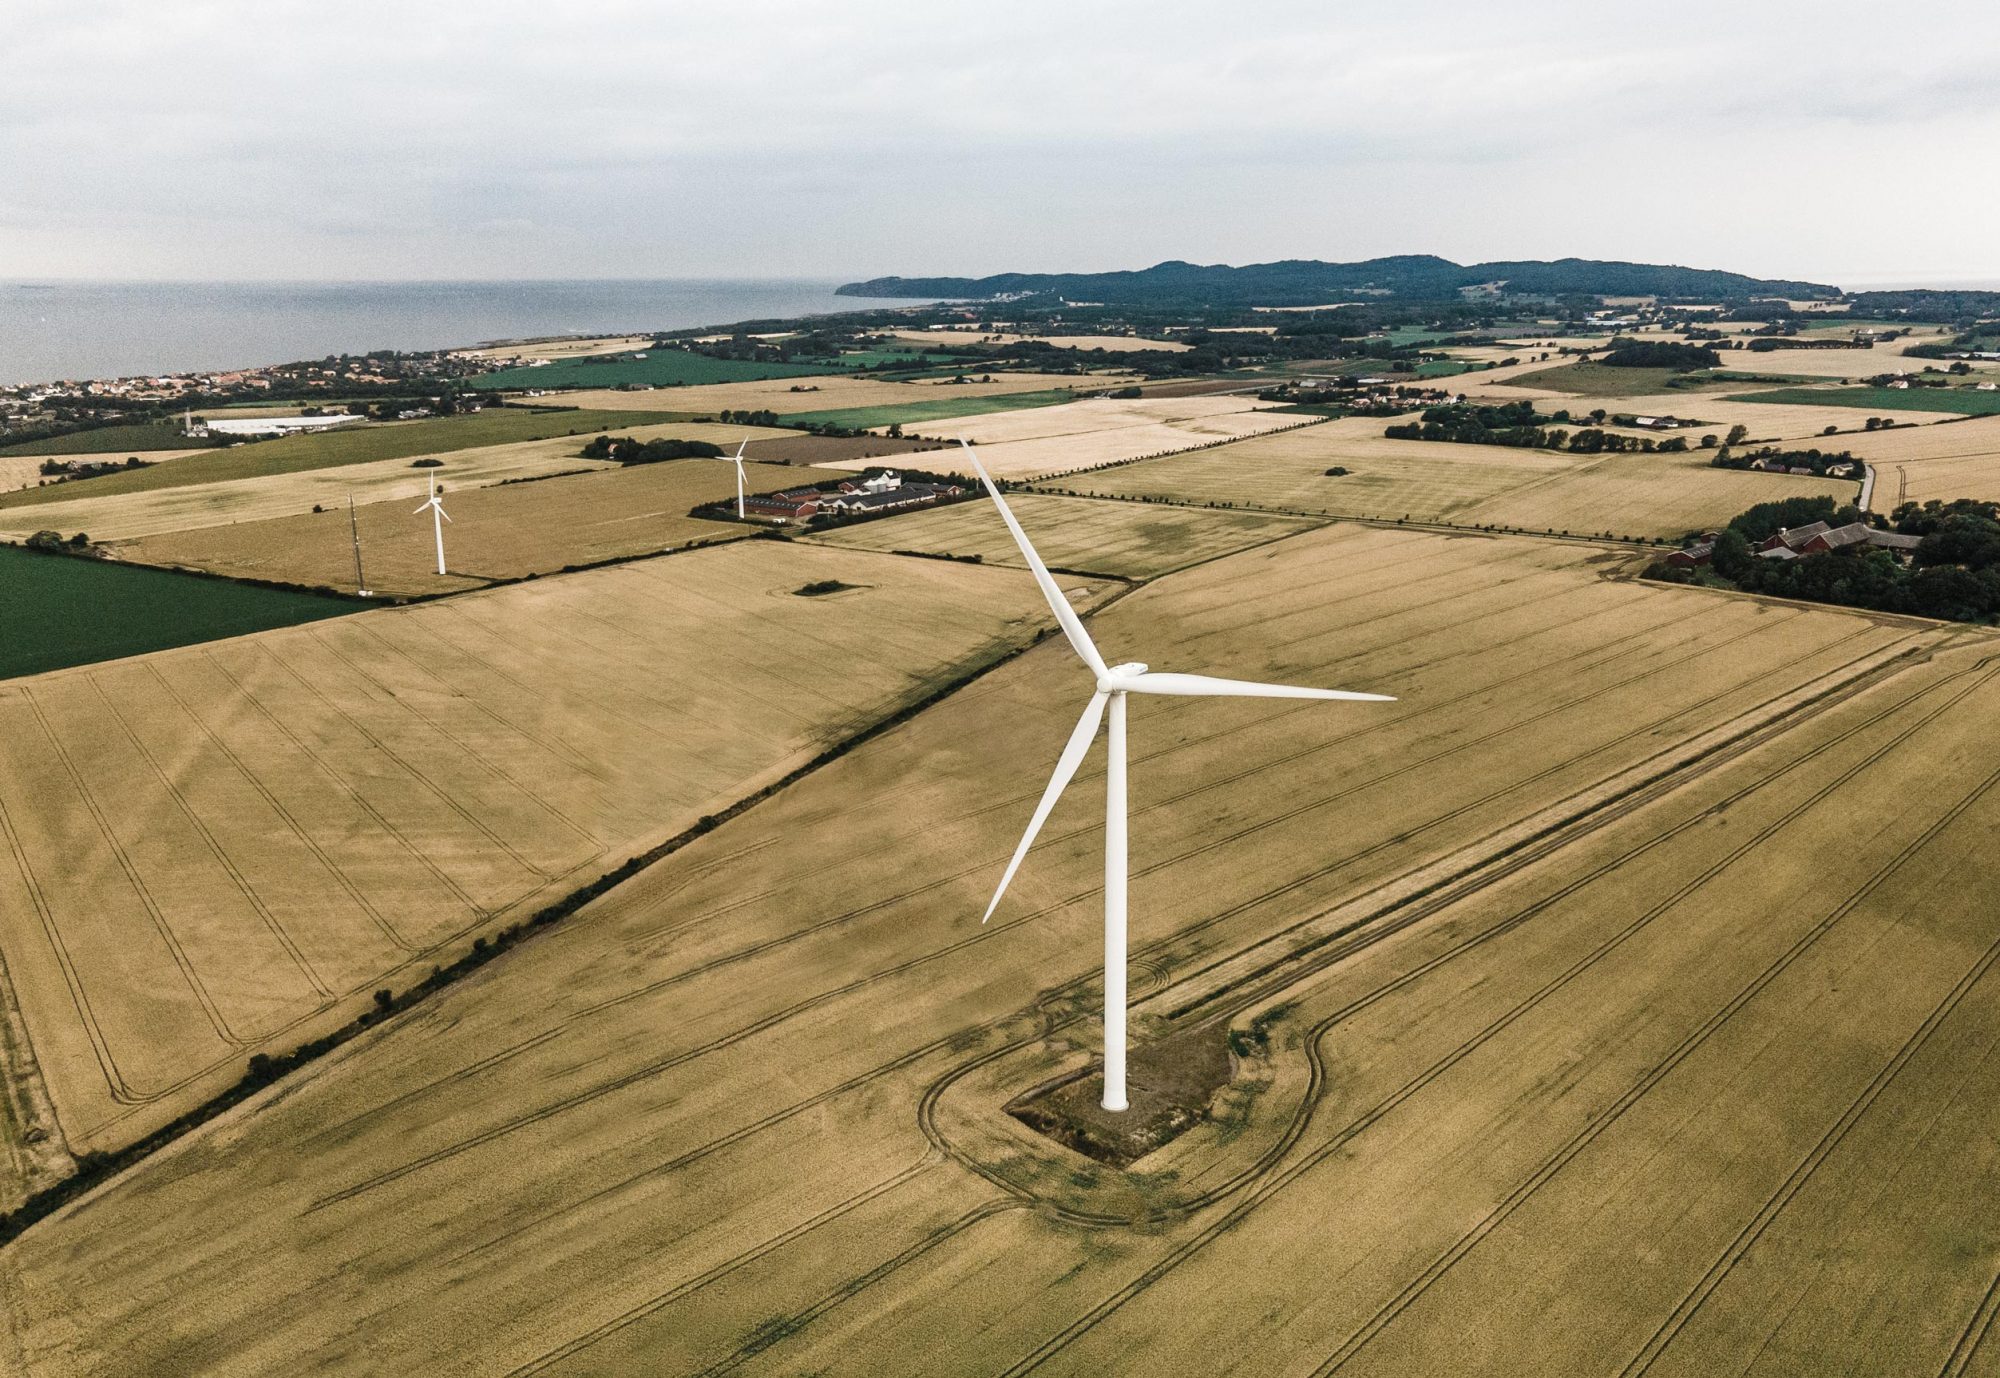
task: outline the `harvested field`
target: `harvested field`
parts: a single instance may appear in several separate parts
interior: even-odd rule
[[[933,441],[872,435],[843,437],[757,432],[761,438],[752,440],[745,451],[746,457],[773,464],[820,465],[850,461],[894,461],[897,457],[938,448]]]
[[[522,479],[608,468],[604,462],[581,459],[582,435],[446,452],[435,468],[419,468],[405,458],[97,497],[96,479],[74,486],[71,499],[18,510],[0,507],[0,534],[26,535],[45,527],[87,531],[96,540],[116,541],[233,523],[310,513],[313,505],[344,511],[350,494],[359,502],[422,500],[431,474],[457,492]],[[661,425],[616,427],[614,434],[645,439],[677,437],[733,446],[738,440],[783,433],[753,428],[675,422]]]
[[[719,548],[0,684],[0,948],[71,1151],[125,1145],[239,1079],[253,1053],[283,1052],[353,1017],[378,989],[404,990],[496,928],[525,917],[1035,633],[1048,618],[1018,573],[800,544],[740,541]],[[800,586],[828,579],[854,586],[834,597],[793,597]]]
[[[459,491],[447,483],[445,507],[452,520],[445,533],[448,575],[438,576],[430,514],[413,515],[409,498],[357,507],[365,573],[372,591],[390,596],[452,592],[577,565],[743,538],[755,529],[739,523],[688,517],[696,504],[735,496],[735,466],[713,460],[687,459]],[[192,568],[226,575],[353,591],[355,583],[349,515],[344,504],[324,511],[166,533],[118,545],[117,557],[137,563]],[[842,477],[833,471],[746,463],[747,488],[753,492]]]
[[[982,397],[934,396],[893,404],[791,414],[785,419],[793,424],[828,425],[844,429],[904,427],[919,428],[937,420],[1042,408],[1073,402],[1079,394],[1067,388],[1056,390],[1012,393]]]
[[[1037,550],[1051,567],[1131,578],[1148,578],[1238,550],[1303,532],[1314,524],[1304,519],[1238,511],[1229,512],[1023,493],[1009,498],[1017,516],[1032,533]],[[813,539],[850,547],[979,557],[984,563],[1025,568],[1020,554],[991,503],[976,501],[880,519],[830,531]]]
[[[1750,505],[1775,498],[1826,494],[1847,502],[1859,493],[1855,482],[1712,468],[1700,453],[1572,455],[1553,451],[1386,439],[1379,419],[1349,418],[1314,427],[1067,478],[1062,486],[1091,494],[1393,520],[1400,519],[1624,536],[1673,537],[1727,520]],[[1330,467],[1346,467],[1347,475],[1327,476]]]
[[[1722,353],[1723,367],[1729,370],[1859,380],[1869,377],[1898,372],[1919,373],[1927,366],[1946,368],[1951,361],[1904,357],[1903,350],[1918,340],[1900,339],[1886,343],[1877,343],[1865,349],[1839,348],[1780,349],[1764,351],[1730,351]],[[1970,365],[1977,374],[1993,367],[1975,362]]]
[[[624,429],[674,419],[669,415],[628,409],[614,414],[489,408],[472,414],[414,421],[371,424],[241,444],[193,456],[170,464],[83,481],[76,489],[36,489],[0,495],[0,509],[71,500],[86,488],[92,497],[156,491],[177,487],[301,473],[392,459],[412,459],[522,441],[589,435],[608,429]]]
[[[1974,1201],[1994,1188],[1992,1066],[2000,1012],[1987,844],[2000,808],[1980,745],[2000,701],[1993,638],[1597,577],[1591,552],[1536,542],[1337,528],[1174,574],[1092,619],[1109,657],[1397,691],[1395,706],[1169,701],[1134,709],[1134,972],[1141,1042],[1193,1027],[1258,1029],[1215,1116],[1126,1172],[1106,1169],[1031,1134],[1001,1109],[1020,1090],[1088,1064],[1099,918],[1094,760],[990,925],[976,919],[1070,720],[1082,679],[1060,644],[1040,647],[653,866],[570,921],[30,1230],[4,1252],[14,1334],[29,1368],[62,1376],[200,1367],[229,1372],[838,1373],[1437,1372],[1937,1372],[1983,1338],[2000,1234]]]
[[[979,446],[981,462],[997,477],[1014,478],[1055,475],[1302,425],[1299,416],[1253,398],[1214,395],[1129,399],[1096,398],[1031,410],[923,421],[920,428],[925,436],[952,441],[965,438]]]
[[[492,361],[545,358],[554,360],[623,352],[649,347],[653,338],[649,335],[544,340],[532,342],[508,343],[454,351],[459,357]]]
[[[968,378],[991,377],[991,382],[954,382],[950,376],[898,382],[843,374],[823,374],[792,379],[682,387],[641,392],[610,390],[563,393],[560,400],[565,406],[622,410],[641,404],[684,416],[713,416],[724,410],[745,411],[771,410],[780,415],[905,404],[941,398],[968,398],[1068,389],[1087,395],[1133,382],[1132,375],[1115,373],[1082,375],[999,372],[968,368]]]

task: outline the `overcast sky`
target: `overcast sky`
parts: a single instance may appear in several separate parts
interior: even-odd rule
[[[480,0],[479,4],[10,0],[0,7],[0,278],[820,277],[1136,267],[1171,257],[1218,263],[1432,251],[1459,260],[1580,256],[1662,261],[1843,283],[2000,278],[2000,7],[1984,4],[1707,3],[1127,4],[1099,0],[869,3]]]

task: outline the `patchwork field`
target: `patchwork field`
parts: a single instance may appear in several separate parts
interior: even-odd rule
[[[1009,497],[1015,513],[1032,534],[1037,550],[1051,567],[1131,578],[1146,578],[1308,530],[1314,524],[1300,518],[1020,493]],[[848,547],[977,557],[986,564],[1026,568],[1025,563],[996,511],[985,501],[976,501],[885,518],[827,532],[811,539]]]
[[[968,368],[968,378],[990,377],[991,381],[954,382],[951,376],[894,381],[844,374],[826,374],[761,382],[720,384],[637,392],[610,390],[563,393],[563,405],[589,409],[627,410],[639,404],[668,410],[682,416],[713,416],[724,410],[747,411],[769,410],[784,416],[868,407],[901,406],[919,402],[1062,390],[1090,394],[1134,382],[1132,375],[1115,373],[1085,375],[996,372]]]
[[[547,340],[532,342],[508,343],[454,351],[461,357],[493,361],[542,358],[556,360],[624,352],[649,346],[653,338],[650,334],[629,336]]]
[[[0,680],[251,633],[355,612],[358,605],[346,601],[134,568],[96,559],[48,555],[0,544]]]
[[[1855,482],[1712,468],[1699,453],[1583,455],[1536,450],[1386,439],[1379,419],[1349,418],[1295,431],[1076,476],[1062,483],[1085,493],[1202,504],[1234,504],[1318,514],[1652,537],[1671,537],[1724,521],[1758,502],[1784,497],[1826,494],[1847,502],[1859,493]],[[1347,475],[1327,476],[1331,467],[1347,467]]]
[[[454,491],[608,467],[602,462],[579,458],[584,436],[563,437],[445,452],[438,466],[421,468],[404,458],[100,496],[94,479],[74,486],[68,500],[13,510],[0,505],[0,535],[24,536],[44,528],[86,532],[96,541],[119,541],[198,528],[310,513],[315,505],[344,512],[350,494],[359,502],[421,502],[431,474]],[[644,439],[678,437],[731,446],[744,439],[785,433],[737,426],[676,422],[657,425],[617,426],[612,433]]]
[[[713,460],[688,459],[460,491],[446,482],[446,576],[436,574],[433,525],[429,514],[413,515],[410,499],[371,503],[355,509],[370,590],[390,596],[450,592],[599,561],[742,538],[753,529],[737,523],[701,520],[686,515],[697,504],[736,495],[735,466]],[[192,568],[234,576],[354,591],[355,575],[348,511],[343,504],[325,511],[165,533],[117,545],[118,558],[138,563]],[[755,492],[843,476],[829,470],[746,463],[747,491]]]
[[[1601,577],[1592,551],[1542,542],[1343,527],[1318,531],[1163,578],[1091,619],[1109,659],[1397,692],[1393,706],[1162,699],[1133,709],[1134,982],[1141,1076],[1154,1050],[1237,1033],[1239,1050],[1214,1117],[1122,1173],[1055,1147],[1004,1112],[1011,1096],[1090,1065],[1100,914],[1099,776],[1093,755],[992,924],[977,917],[1087,687],[1063,645],[1046,643],[687,846],[566,923],[33,1228],[2,1253],[11,1339],[34,1372],[1098,1373],[1938,1372],[1983,1348],[2000,1231],[1975,1202],[1995,1186],[2000,930],[1986,902],[2000,798],[1982,742],[2000,701],[1995,638]]]
[[[1048,621],[1032,585],[1014,572],[799,544],[744,543],[0,684],[0,947],[68,1146],[75,1153],[127,1144],[239,1078],[253,1053],[284,1051],[352,1017],[378,989],[403,989],[495,927],[523,917],[812,758],[817,752],[1030,637]],[[828,580],[852,586],[830,597],[795,597],[801,586]]]
[[[996,347],[1025,342],[1031,342],[1058,348],[1115,352],[1145,351],[1184,352],[1192,347],[1183,342],[1122,335],[1078,335],[1032,336],[1003,332],[982,333],[955,329],[929,330],[902,329],[884,332],[900,340],[923,346],[986,345]]]
[[[621,429],[674,419],[669,415],[628,409],[614,414],[491,408],[473,414],[404,422],[388,422],[240,444],[148,468],[87,480],[72,489],[68,485],[0,494],[0,509],[69,501],[87,488],[90,496],[99,497],[329,469],[391,459],[410,459],[530,440],[591,435],[606,429]]]
[[[997,477],[1010,478],[1048,476],[1302,425],[1301,416],[1238,394],[1123,399],[1096,398],[1027,410],[922,421],[921,434],[950,442],[966,438],[979,446],[981,462]]]

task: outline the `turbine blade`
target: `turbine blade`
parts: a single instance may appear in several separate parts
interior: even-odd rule
[[[739,448],[734,457],[737,463],[741,464],[745,450],[747,449],[748,437],[745,437],[739,444]]]
[[[1035,579],[1066,637],[1078,655],[1093,672],[1101,677],[1108,673],[1107,667],[1076,614],[1058,587],[969,443],[961,439],[961,444],[974,469],[998,508],[1003,519],[1028,563]]]
[[[1043,795],[1003,875],[981,922],[985,923],[991,916],[1046,820],[1056,801],[1073,778],[1089,748],[1104,714],[1108,694],[1101,690],[1093,694],[1062,753]]]
[[[1149,672],[1121,680],[1118,687],[1135,692],[1165,695],[1262,697],[1378,702],[1395,702],[1394,696],[1310,687],[1278,685],[1189,674]]]
[[[413,510],[413,515],[419,515],[424,511],[429,509],[431,505],[428,501],[418,508]]]
[[[439,515],[448,523],[453,520],[440,504],[437,510]]]

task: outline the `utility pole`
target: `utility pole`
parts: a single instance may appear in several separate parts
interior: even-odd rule
[[[363,574],[361,549],[358,534],[358,524],[353,497],[349,494],[350,524],[355,566],[355,573],[358,596],[369,597],[371,592],[366,588]]]

